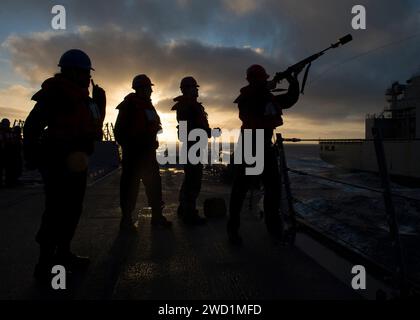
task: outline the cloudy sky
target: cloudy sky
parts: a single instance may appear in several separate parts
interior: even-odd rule
[[[364,136],[364,118],[367,113],[380,112],[385,105],[383,92],[391,82],[397,80],[404,81],[420,69],[420,1],[408,0],[395,1],[387,0],[354,1],[316,0],[223,0],[195,1],[191,0],[97,1],[16,1],[2,0],[0,11],[0,118],[25,119],[34,104],[29,99],[39,88],[43,80],[58,71],[57,62],[63,52],[72,48],[79,48],[90,54],[95,70],[93,79],[106,90],[108,98],[107,121],[114,122],[117,114],[114,108],[131,89],[131,81],[134,75],[144,72],[150,76],[155,85],[152,98],[164,123],[165,139],[174,138],[175,116],[170,110],[173,98],[179,94],[179,82],[182,76],[193,75],[200,83],[200,99],[206,107],[211,125],[230,129],[240,126],[236,105],[232,103],[242,86],[246,85],[245,70],[251,64],[260,63],[272,74],[324,48],[345,34],[352,33],[354,38],[352,42],[323,56],[312,66],[306,92],[295,106],[284,113],[285,125],[280,129],[289,137],[316,138],[356,138]],[[367,13],[367,30],[352,30],[352,7],[357,4],[365,5]],[[53,30],[51,8],[56,4],[63,4],[66,10],[67,30]]]

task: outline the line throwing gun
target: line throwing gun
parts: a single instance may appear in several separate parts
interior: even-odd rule
[[[310,68],[313,61],[317,59],[324,54],[328,50],[336,48],[349,42],[353,40],[352,35],[348,34],[341,38],[335,43],[332,44],[327,48],[300,61],[297,63],[289,67],[285,71],[281,72],[277,72],[271,81],[269,81],[269,87],[273,89],[272,92],[284,91],[284,89],[275,89],[276,85],[282,80],[294,73],[300,73],[302,69],[306,66],[306,67],[303,79],[300,93],[304,95],[304,90]]]

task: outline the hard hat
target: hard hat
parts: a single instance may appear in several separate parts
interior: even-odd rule
[[[5,128],[9,128],[10,126],[10,120],[6,118],[3,118],[1,121],[1,127]]]
[[[132,83],[132,88],[135,89],[141,87],[149,86],[153,86],[153,85],[149,77],[144,74],[141,74],[134,77]]]
[[[246,73],[247,75],[247,80],[267,80],[269,77],[269,75],[267,74],[265,69],[261,65],[255,64],[253,65],[252,65],[248,68]]]
[[[187,76],[182,79],[180,84],[180,88],[187,87],[199,87],[199,86],[196,80],[191,76]]]
[[[74,67],[89,70],[94,70],[92,67],[91,61],[89,57],[86,53],[81,50],[77,49],[73,49],[66,51],[60,58],[58,66],[63,68],[70,67]]]

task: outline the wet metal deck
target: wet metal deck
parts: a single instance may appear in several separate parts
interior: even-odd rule
[[[162,171],[166,206],[165,215],[175,223],[171,230],[150,227],[150,216],[139,216],[138,234],[134,236],[118,236],[119,212],[119,182],[120,172],[116,171],[88,188],[83,215],[73,245],[74,252],[92,257],[92,263],[85,275],[73,282],[61,297],[81,299],[297,299],[359,299],[358,294],[338,280],[298,248],[281,246],[273,242],[267,234],[263,223],[254,213],[244,212],[241,232],[244,239],[244,246],[240,248],[230,245],[225,234],[225,218],[209,221],[205,226],[187,227],[176,218],[177,194],[183,173]],[[36,286],[32,277],[33,266],[36,262],[38,248],[33,239],[39,224],[43,206],[42,187],[26,187],[14,190],[1,190],[0,203],[1,212],[0,255],[1,260],[0,269],[0,299],[18,299],[51,298],[51,294],[47,294]],[[222,196],[228,198],[229,187],[205,180],[200,201],[210,196]],[[141,187],[138,203],[139,210],[145,203],[144,191]]]

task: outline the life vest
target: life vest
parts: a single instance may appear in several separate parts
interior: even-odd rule
[[[81,88],[59,74],[46,80],[42,85],[42,89],[35,94],[31,99],[42,104],[42,108],[46,108],[47,122],[47,129],[46,138],[50,141],[64,143],[90,142],[102,139],[102,129],[103,117],[98,107],[89,96],[89,92],[87,88]]]
[[[194,129],[200,128],[206,131],[210,138],[211,130],[209,126],[207,114],[205,111],[204,106],[195,99],[183,96],[179,96],[173,99],[177,103],[170,109],[177,112],[177,119],[178,123],[181,121],[187,121],[187,131],[189,132]]]
[[[282,110],[274,95],[269,90],[259,90],[250,86],[248,86],[241,89],[241,93],[234,102],[238,104],[240,118],[242,121],[242,129],[267,129],[272,130],[283,124],[282,114]]]
[[[146,99],[139,97],[134,93],[129,93],[117,107],[120,113],[115,128],[115,133],[117,141],[121,144],[124,144],[124,141],[142,142],[146,143],[151,142],[155,142],[157,133],[162,129],[160,118],[150,99]]]

